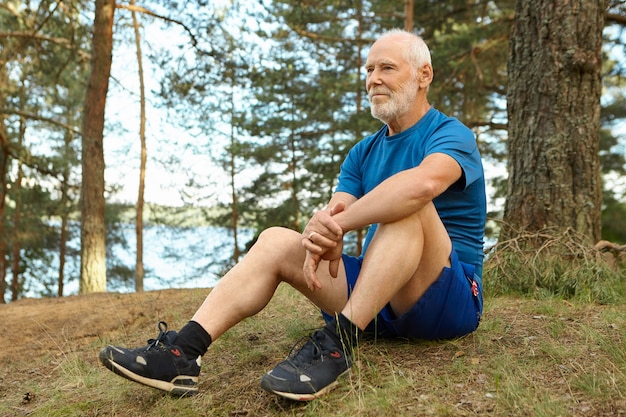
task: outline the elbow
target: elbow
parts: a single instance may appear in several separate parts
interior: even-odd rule
[[[435,181],[423,181],[418,188],[417,186],[414,194],[411,198],[416,204],[416,206],[420,207],[429,202],[433,200],[443,192]]]

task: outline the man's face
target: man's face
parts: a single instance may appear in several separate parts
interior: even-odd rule
[[[375,42],[371,49],[365,66],[367,71],[366,89],[368,93],[372,116],[387,123],[405,114],[410,110],[416,99],[419,86],[417,81],[416,72],[412,72],[409,64],[403,57],[401,52],[403,45],[392,38],[388,38]]]

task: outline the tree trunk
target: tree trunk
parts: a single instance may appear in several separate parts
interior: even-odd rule
[[[414,0],[404,0],[404,30],[411,32],[413,32],[414,28]]]
[[[239,202],[236,185],[236,177],[237,173],[236,158],[237,141],[235,117],[236,117],[235,104],[235,87],[236,73],[233,62],[233,69],[231,79],[230,102],[230,118],[231,122],[230,131],[229,169],[230,181],[231,203],[231,224],[233,232],[233,241],[234,245],[232,258],[233,264],[238,263],[241,256],[239,245],[239,231],[238,227],[239,221]]]
[[[6,274],[8,268],[7,261],[7,246],[6,229],[4,220],[8,186],[8,180],[7,173],[9,160],[10,156],[8,147],[9,147],[8,141],[5,134],[4,119],[0,116],[0,304],[6,303],[5,296],[7,287]]]
[[[11,233],[12,237],[11,254],[12,264],[11,268],[12,272],[12,278],[10,287],[11,291],[11,301],[15,301],[19,299],[20,286],[21,240],[21,215],[24,208],[22,198],[23,160],[21,157],[17,162],[17,176],[12,187],[12,192],[14,203],[12,232]],[[18,148],[24,154],[26,124],[24,118],[20,117],[18,133]],[[24,79],[21,79],[20,108],[23,108],[25,86]]]
[[[104,115],[112,58],[112,34],[115,6],[115,0],[96,0],[91,68],[86,95],[83,118],[81,210],[82,217],[81,230],[81,270],[79,290],[81,294],[106,291],[105,211],[104,188],[104,166],[103,143]]]
[[[62,217],[60,233],[59,259],[58,278],[57,297],[63,297],[64,287],[64,271],[66,260],[67,255],[68,225],[68,213],[63,213]],[[62,202],[67,202],[66,197],[62,197]],[[68,180],[65,177],[64,181]]]
[[[135,11],[132,11],[132,16],[135,35],[138,67],[140,96],[140,140],[141,148],[138,196],[136,206],[136,252],[135,275],[135,288],[136,292],[143,292],[144,288],[143,284],[144,276],[143,251],[143,219],[144,203],[145,181],[147,154],[145,132],[146,117],[145,104],[145,90],[141,48],[141,38],[139,30],[139,26]],[[130,1],[131,6],[135,6],[135,0]]]
[[[507,106],[509,129],[509,179],[501,241],[527,231],[534,232],[545,228],[572,229],[595,243],[601,236],[601,207],[602,203],[599,156],[602,33],[608,0],[541,0],[535,1],[517,0],[514,27],[511,35],[508,68]]]
[[[18,300],[20,293],[20,273],[21,251],[21,215],[23,207],[21,195],[22,191],[23,169],[23,162],[19,159],[17,170],[17,177],[13,185],[12,190],[14,196],[13,227],[12,235],[13,235],[11,251],[12,253],[12,264],[11,297],[11,301]],[[20,142],[23,142],[24,132],[24,120],[20,121]]]
[[[64,274],[67,255],[67,250],[69,218],[71,212],[69,191],[70,189],[70,180],[71,172],[69,163],[63,167],[61,186],[61,226],[60,231],[59,254],[58,283],[57,296],[63,298],[64,288]],[[64,155],[70,155],[72,143],[74,139],[74,134],[69,131],[65,133],[64,146]],[[70,116],[68,120],[72,119]]]

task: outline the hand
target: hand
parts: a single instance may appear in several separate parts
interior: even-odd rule
[[[330,250],[335,250],[339,243],[343,241],[343,231],[340,226],[336,223],[332,216],[344,210],[345,206],[345,202],[338,202],[335,206],[316,212],[305,228],[302,234],[302,242],[303,246],[306,250],[319,255],[323,255]]]
[[[319,264],[322,259],[329,261],[329,273],[333,278],[337,278],[343,249],[343,232],[339,226],[331,217],[345,209],[345,202],[340,202],[327,210],[316,213],[303,232],[303,245],[306,249],[306,256],[303,269],[308,288],[312,291],[323,288],[316,274]],[[314,230],[317,226],[319,230],[325,230],[321,233]],[[319,226],[323,224],[323,229]]]

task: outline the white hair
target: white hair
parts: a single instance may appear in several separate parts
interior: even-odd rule
[[[379,40],[393,36],[402,35],[406,37],[408,47],[403,50],[403,57],[411,64],[412,70],[415,74],[419,68],[426,64],[432,65],[430,52],[428,47],[422,38],[417,34],[401,29],[392,29],[384,33],[377,39]]]

